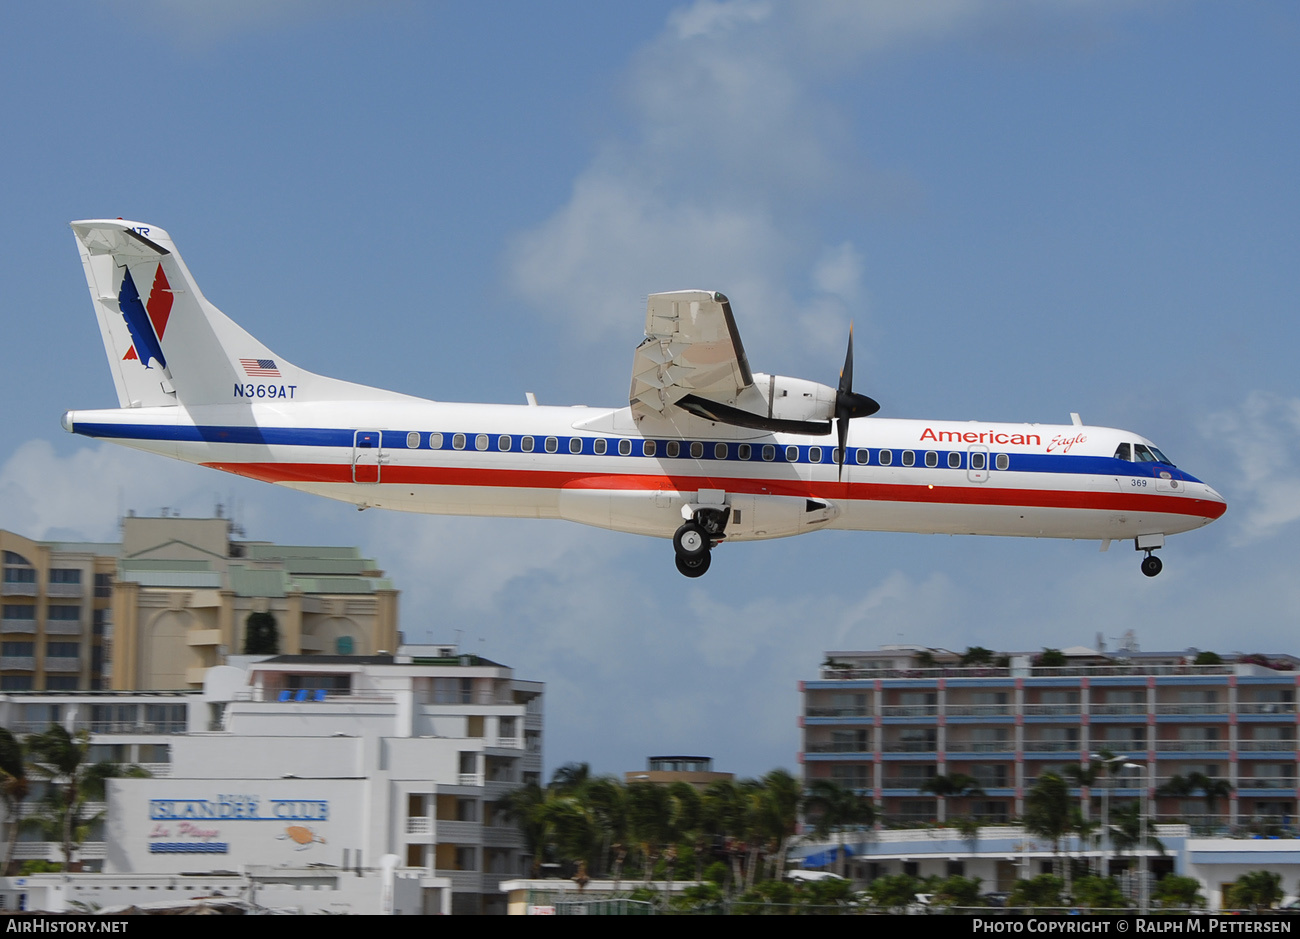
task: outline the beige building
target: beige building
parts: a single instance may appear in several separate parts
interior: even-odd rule
[[[39,542],[0,530],[0,549],[4,550],[3,607],[0,611],[0,690],[67,690],[104,688],[146,690],[198,688],[207,669],[243,652],[247,620],[255,612],[274,616],[281,654],[371,655],[392,652],[398,646],[397,591],[376,564],[353,547],[291,546],[235,539],[235,528],[228,518],[124,517],[120,544]]]

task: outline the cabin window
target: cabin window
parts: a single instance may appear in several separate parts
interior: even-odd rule
[[[453,448],[456,450],[463,450],[466,443],[466,436],[462,433],[453,434]]]
[[[698,459],[702,458],[704,450],[703,443],[697,441],[691,443],[689,452],[692,459]]]
[[[655,440],[645,440],[643,443],[643,455],[647,457],[651,457],[655,456],[657,447]]]
[[[596,455],[604,455],[607,450],[607,441],[603,438],[598,438],[593,441],[593,450]]]
[[[420,447],[420,434],[416,432],[409,432],[407,435],[406,442],[407,448],[414,449]]]
[[[531,436],[523,436],[521,439],[521,450],[524,452],[533,452],[534,448],[534,438]]]
[[[680,443],[676,440],[667,442],[666,449],[666,456],[669,458],[678,458],[680,451]]]
[[[752,455],[752,449],[750,444],[740,444],[738,447],[738,458],[743,461],[747,461],[751,459]]]
[[[632,446],[631,441],[627,439],[620,439],[618,446],[618,451],[620,455],[627,456],[631,454]]]
[[[938,454],[934,451],[927,451],[925,454],[925,466],[932,468],[937,467],[938,463]]]
[[[569,438],[569,452],[575,454],[581,453],[583,448],[582,439],[577,437]]]
[[[814,463],[822,463],[822,447],[810,447],[808,453],[809,462]]]
[[[903,466],[912,467],[915,462],[915,455],[913,451],[909,450],[902,451],[901,462]]]
[[[1131,461],[1132,459],[1130,444],[1126,442],[1123,442],[1117,448],[1114,457],[1116,459],[1127,461]]]
[[[981,470],[985,469],[986,463],[986,454],[981,451],[972,451],[969,458],[970,464],[970,469],[975,470]]]
[[[726,444],[722,443],[716,443],[714,449],[714,459],[723,460],[727,459],[728,453],[728,448]]]
[[[429,433],[429,447],[432,449],[441,449],[443,446],[443,433]]]
[[[855,455],[856,462],[861,465],[869,464],[869,450],[864,448],[865,449],[857,449]]]
[[[551,453],[556,453],[558,450],[558,441],[556,437],[546,437],[544,443],[546,452]]]
[[[508,435],[500,435],[498,439],[498,450],[504,452],[510,451],[511,447],[511,437]]]
[[[786,462],[799,462],[799,448],[796,446],[787,446],[785,452]]]
[[[484,434],[477,434],[475,440],[475,449],[481,451],[487,450],[489,443],[488,435]]]
[[[948,464],[949,468],[960,469],[961,465],[961,453],[954,451],[948,453]]]
[[[1009,458],[1008,454],[1002,453],[996,454],[996,468],[999,470],[1007,470],[1009,466]]]
[[[764,461],[774,461],[776,450],[774,445],[764,445],[762,451],[762,457]]]
[[[887,466],[892,464],[892,451],[882,449],[879,453],[879,457],[878,461],[880,465]]]

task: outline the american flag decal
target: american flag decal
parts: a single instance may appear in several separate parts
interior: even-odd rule
[[[263,359],[241,358],[239,360],[247,376],[251,377],[272,378],[278,378],[282,375],[276,366],[275,360],[270,359]]]

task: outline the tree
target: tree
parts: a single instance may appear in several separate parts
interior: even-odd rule
[[[1123,892],[1112,877],[1089,876],[1080,877],[1074,884],[1072,894],[1079,906],[1095,909],[1119,909],[1127,906],[1128,904]]]
[[[953,875],[934,884],[933,893],[933,902],[941,906],[967,908],[985,905],[980,893],[981,878],[968,878],[958,875]]]
[[[271,612],[253,612],[247,618],[243,655],[279,655],[279,639],[276,619]]]
[[[498,803],[504,810],[506,818],[516,823],[524,836],[525,844],[532,857],[532,873],[534,878],[539,876],[547,847],[548,821],[543,810],[546,800],[546,793],[535,781],[505,794]]]
[[[933,793],[941,800],[941,804],[945,806],[948,798],[958,798],[983,795],[984,791],[977,780],[973,777],[965,774],[956,773],[947,775],[938,775],[930,777],[919,787],[920,791]],[[943,816],[946,818],[946,808]]]
[[[978,646],[973,647],[968,647],[961,657],[960,663],[963,667],[978,666],[988,666],[993,664],[995,656],[991,650]]]
[[[828,841],[832,835],[848,830],[855,830],[874,825],[877,815],[876,806],[867,798],[830,780],[819,779],[814,781],[803,798],[803,808],[811,827],[811,835],[819,841]],[[837,838],[838,844],[836,854],[835,873],[841,876],[844,872],[845,850],[842,838]]]
[[[1193,663],[1195,665],[1222,665],[1223,661],[1220,655],[1212,651],[1200,651],[1196,656]]]
[[[1226,900],[1228,906],[1233,909],[1250,909],[1255,912],[1270,908],[1282,898],[1281,875],[1273,872],[1261,870],[1244,873],[1228,888]]]
[[[1195,878],[1170,874],[1158,881],[1152,893],[1152,900],[1164,909],[1182,909],[1201,908],[1205,906],[1205,899],[1200,893],[1200,883]]]
[[[901,912],[914,902],[921,883],[918,879],[906,874],[881,876],[868,885],[867,892],[874,906],[896,912]]]
[[[1043,874],[1033,878],[1016,880],[1008,902],[1012,907],[1059,907],[1063,905],[1062,891],[1064,884],[1061,878],[1050,874]]]
[[[1156,795],[1160,797],[1170,797],[1185,798],[1200,792],[1206,804],[1206,815],[1211,816],[1216,814],[1218,800],[1230,796],[1233,787],[1225,780],[1210,777],[1200,772],[1192,772],[1185,776],[1175,775],[1157,790]]]
[[[1064,778],[1054,773],[1043,773],[1026,797],[1024,827],[1034,835],[1050,839],[1053,845],[1054,867],[1058,872],[1062,871],[1060,852],[1060,841],[1073,827],[1073,812],[1067,784]],[[1068,889],[1068,867],[1064,869],[1066,889]]]
[[[18,838],[18,824],[22,805],[29,793],[29,784],[26,771],[26,757],[22,743],[8,729],[0,728],[0,800],[4,803],[7,844],[6,853],[0,875],[9,875]]]
[[[1038,667],[1064,667],[1066,664],[1066,657],[1060,649],[1044,648],[1042,653],[1035,657],[1034,665]]]
[[[123,774],[119,765],[105,761],[89,764],[88,759],[90,744],[89,732],[83,730],[71,735],[63,726],[52,725],[48,731],[28,737],[27,748],[32,760],[31,768],[34,775],[49,782],[46,793],[41,801],[42,815],[32,820],[37,826],[61,840],[66,870],[71,868],[74,849],[89,836],[91,826],[102,817],[102,812],[88,817],[84,813],[88,802],[105,800],[106,780]],[[143,772],[139,767],[132,767],[132,776]]]

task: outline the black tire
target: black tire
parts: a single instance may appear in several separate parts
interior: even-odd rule
[[[1149,577],[1156,577],[1161,571],[1163,566],[1161,560],[1157,557],[1153,555],[1148,555],[1141,561],[1141,569],[1143,574]]]
[[[678,528],[673,537],[673,544],[677,557],[687,559],[694,559],[703,555],[707,555],[710,549],[710,541],[709,537],[702,528],[693,522],[687,522]]]
[[[707,552],[695,559],[689,559],[679,555],[675,556],[675,563],[680,573],[691,578],[697,578],[706,573],[711,564],[711,553]]]

